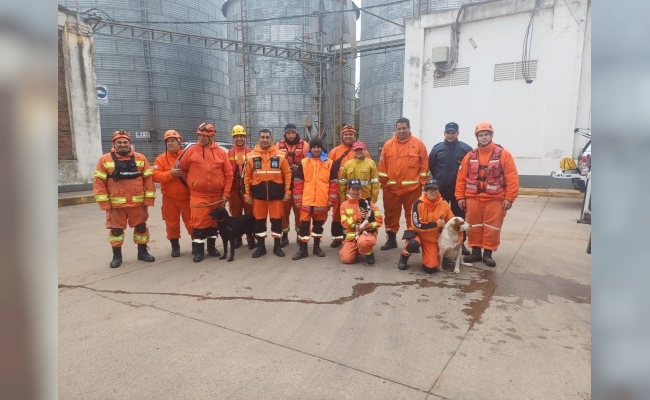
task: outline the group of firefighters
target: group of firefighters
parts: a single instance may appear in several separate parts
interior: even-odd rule
[[[466,236],[460,234],[456,246],[462,248],[465,262],[483,261],[489,267],[497,266],[491,254],[499,247],[501,229],[505,215],[518,195],[518,175],[512,154],[492,140],[495,131],[489,121],[479,122],[475,129],[477,148],[458,141],[459,125],[451,121],[445,127],[445,140],[435,145],[429,154],[421,140],[411,134],[409,119],[397,119],[395,135],[384,144],[377,165],[351,125],[344,125],[340,131],[341,144],[328,152],[320,139],[303,140],[298,133],[296,125],[289,123],[284,127],[284,137],[275,144],[269,129],[260,129],[254,150],[246,146],[247,132],[243,126],[235,125],[231,131],[234,146],[226,151],[214,141],[216,130],[212,123],[201,123],[197,129],[197,143],[182,149],[182,136],[175,129],[164,132],[166,151],[157,157],[152,168],[144,155],[133,151],[129,132],[118,130],[112,136],[113,148],[98,160],[93,181],[95,200],[106,213],[106,226],[113,253],[109,266],[117,269],[122,263],[122,246],[127,225],[134,228],[133,239],[138,246],[137,260],[152,262],[156,260],[148,251],[149,231],[147,227],[148,207],[153,206],[156,195],[155,183],[159,183],[162,195],[162,214],[173,257],[180,257],[181,219],[192,241],[193,262],[202,262],[206,251],[210,256],[219,257],[220,253],[216,246],[218,222],[209,215],[217,207],[228,207],[232,216],[253,215],[256,244],[248,243],[250,248],[257,246],[251,257],[256,258],[266,255],[267,217],[273,241],[273,254],[285,257],[284,249],[289,243],[290,215],[293,210],[298,251],[292,257],[293,261],[308,257],[308,243],[313,239],[312,254],[324,258],[321,242],[328,213],[332,209],[331,248],[339,248],[340,262],[351,265],[364,255],[366,264],[375,264],[374,249],[380,227],[384,224],[387,238],[380,250],[398,248],[398,234],[402,209],[407,223],[397,268],[405,270],[411,253],[422,252],[422,269],[431,273],[442,267],[438,254],[437,241],[439,233],[449,219],[455,216],[465,217],[471,227]],[[383,193],[383,215],[377,204],[380,187]],[[242,246],[242,237],[237,235],[236,247]],[[466,238],[471,252],[463,245]]]

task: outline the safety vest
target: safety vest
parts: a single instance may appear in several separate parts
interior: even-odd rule
[[[491,195],[497,195],[505,192],[505,182],[503,169],[500,160],[503,149],[503,147],[495,143],[495,148],[492,153],[487,165],[480,165],[478,158],[478,150],[474,149],[470,153],[468,161],[469,161],[468,176],[466,182],[466,194],[470,194],[475,195],[481,193],[485,193]],[[481,169],[485,172],[481,175],[480,173]]]
[[[285,158],[289,163],[291,165],[299,163],[306,155],[303,148],[305,141],[300,139],[296,145],[289,145],[285,140],[278,142],[277,148],[281,151],[285,153]]]

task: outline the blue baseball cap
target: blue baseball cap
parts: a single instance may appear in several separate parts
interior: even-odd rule
[[[459,126],[457,123],[453,122],[450,122],[445,125],[445,132],[450,131],[458,132],[459,128]]]

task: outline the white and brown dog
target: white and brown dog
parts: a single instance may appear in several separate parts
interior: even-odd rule
[[[453,217],[446,223],[439,236],[438,241],[440,269],[441,271],[444,261],[455,261],[454,273],[459,273],[461,264],[464,266],[471,266],[473,265],[462,261],[462,232],[467,231],[471,226],[462,217]]]

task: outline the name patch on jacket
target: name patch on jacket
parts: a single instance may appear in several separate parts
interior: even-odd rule
[[[253,157],[253,168],[256,169],[261,169],[262,167],[262,158],[260,157]]]
[[[270,167],[275,169],[279,168],[280,162],[280,161],[279,157],[275,156],[277,157],[271,157],[270,162]]]

